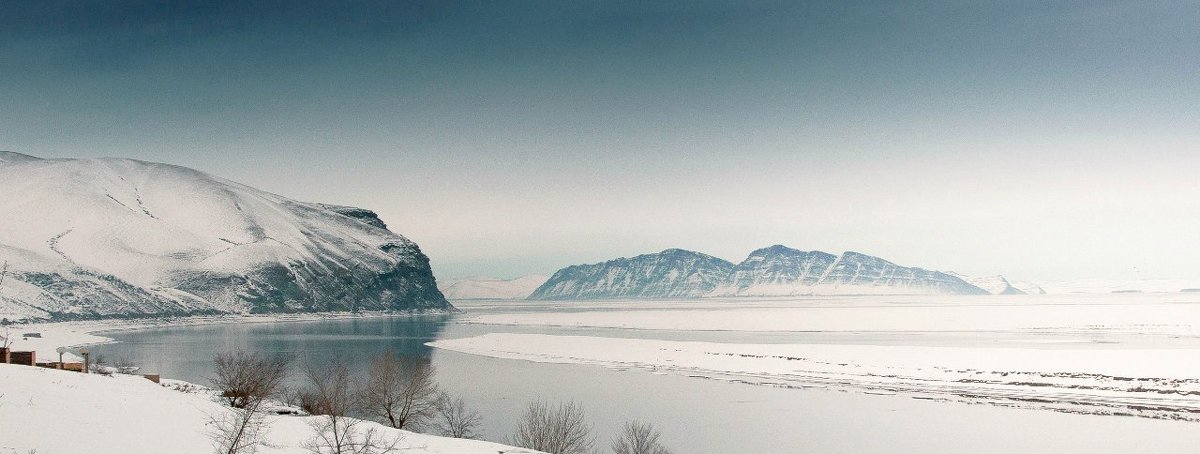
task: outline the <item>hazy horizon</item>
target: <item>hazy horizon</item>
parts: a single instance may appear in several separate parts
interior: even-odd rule
[[[682,247],[738,262],[754,249],[780,243],[800,250],[859,251],[909,266],[1026,280],[1200,278],[1200,180],[1193,175],[1200,166],[1200,9],[1186,1],[969,4],[954,2],[677,2],[394,3],[84,2],[0,5],[0,131],[0,149],[47,158],[114,156],[183,165],[299,200],[362,206],[376,211],[393,230],[419,243],[438,277],[548,275],[561,267]]]

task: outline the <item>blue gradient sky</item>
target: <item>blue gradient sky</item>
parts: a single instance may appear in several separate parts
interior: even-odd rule
[[[5,1],[0,14],[0,148],[45,157],[121,156],[186,165],[298,199],[367,206],[424,248],[439,276],[544,274],[564,266],[682,246],[738,261],[754,248],[779,243],[806,250],[859,250],[909,265],[1027,279],[1114,278],[1200,278],[1200,29],[1200,5],[1194,1],[1103,2],[830,1],[826,2],[256,2],[111,1]]]

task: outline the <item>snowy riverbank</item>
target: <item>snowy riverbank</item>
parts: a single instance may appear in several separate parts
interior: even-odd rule
[[[1165,419],[1200,420],[1200,362],[1200,349],[1053,349],[847,345],[747,344],[500,333],[460,339],[444,340],[428,343],[433,347],[476,355],[551,363],[584,364],[615,368],[641,368],[657,372],[772,386],[861,390],[870,393],[904,394],[920,398],[944,399],[1087,414],[1126,415]]]
[[[169,389],[137,376],[85,374],[32,367],[0,364],[0,421],[6,421],[0,428],[0,454],[23,454],[32,452],[53,454],[78,452],[101,453],[147,453],[210,454],[213,450],[211,420],[232,413],[232,409],[213,401],[210,395],[202,393],[186,393]],[[438,437],[393,429],[371,422],[363,422],[360,426],[365,430],[374,428],[388,441],[399,439],[398,452],[449,453],[462,454],[529,453],[534,452],[489,442]],[[309,452],[304,446],[315,435],[310,416],[271,415],[267,417],[263,443],[258,452],[265,454],[296,454]]]
[[[643,368],[658,372],[781,387],[815,387],[1078,413],[1200,421],[1200,320],[1200,295],[1176,294],[1043,295],[968,297],[885,297],[758,299],[723,299],[696,301],[617,301],[581,302],[572,306],[528,312],[468,313],[459,323],[600,332],[617,328],[631,334],[609,337],[568,335],[494,334],[433,342],[428,345],[469,354],[550,363],[587,364],[613,368]],[[707,331],[719,341],[699,342],[676,337]]]
[[[149,329],[178,326],[190,326],[237,323],[241,324],[262,323],[278,323],[365,318],[435,316],[448,314],[450,312],[420,312],[404,313],[382,312],[327,312],[321,313],[287,314],[261,314],[173,317],[136,319],[112,319],[62,322],[44,322],[15,324],[0,328],[1,333],[5,328],[13,335],[12,350],[17,351],[35,351],[39,361],[57,360],[57,348],[62,347],[69,349],[66,358],[70,361],[78,361],[71,353],[81,347],[107,343],[113,340],[102,335],[107,332]]]

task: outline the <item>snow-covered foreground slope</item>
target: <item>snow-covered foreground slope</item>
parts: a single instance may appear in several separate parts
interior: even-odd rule
[[[110,377],[21,366],[0,364],[0,454],[50,453],[185,453],[209,454],[213,452],[209,421],[231,412],[229,408],[214,402],[204,394],[189,394],[165,388],[140,377],[116,375]],[[445,438],[392,429],[365,421],[359,428],[375,428],[389,440],[400,438],[399,452],[455,453],[467,454],[527,453],[531,451],[488,442]],[[260,454],[310,453],[304,446],[315,435],[309,422],[313,417],[287,416],[269,416]]]
[[[549,276],[541,275],[530,275],[511,279],[505,279],[470,277],[443,281],[439,281],[439,288],[446,298],[453,300],[474,299],[525,299],[536,289],[548,280]]]
[[[476,355],[554,363],[586,364],[620,368],[641,368],[698,377],[784,387],[821,387],[910,394],[919,397],[979,402],[1089,414],[1126,415],[1168,419],[1200,420],[1200,355],[1200,349],[1063,349],[928,347],[909,346],[742,344],[502,333],[495,333],[470,338],[435,341],[430,346]]]
[[[43,159],[0,151],[0,261],[10,265],[0,289],[0,317],[46,319],[349,310],[442,310],[451,308],[437,288],[426,257],[413,242],[388,230],[382,221],[370,210],[296,201],[187,168],[125,159]]]

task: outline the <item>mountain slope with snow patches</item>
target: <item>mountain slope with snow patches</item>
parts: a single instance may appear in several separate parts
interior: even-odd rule
[[[985,294],[986,292],[957,277],[941,272],[901,266],[880,258],[855,252],[845,252],[839,256],[819,251],[802,251],[778,245],[754,251],[742,262],[735,267],[735,271],[723,285],[712,292],[709,296],[769,296],[899,294]]]
[[[947,274],[961,279],[994,295],[1023,295],[1028,293],[1007,280],[1004,276],[997,275],[989,276],[968,276],[949,271]],[[1026,284],[1026,288],[1037,288],[1031,284]]]
[[[60,319],[147,316],[348,310],[443,310],[452,308],[437,289],[426,258],[415,243],[390,231],[373,212],[359,208],[300,202],[183,167],[125,159],[41,159],[16,153],[0,152],[0,179],[5,190],[0,199],[0,261],[10,265],[0,289],[0,315],[11,318]]]
[[[854,252],[835,255],[819,251],[803,251],[777,245],[753,251],[747,259],[737,265],[699,253],[677,249],[590,265],[576,265],[562,269],[531,295],[531,299],[660,298],[669,297],[842,295],[958,294],[965,295],[981,295],[989,292],[950,274],[918,268],[900,266],[880,258]]]
[[[593,299],[616,298],[684,298],[705,296],[719,285],[733,269],[734,265],[724,260],[696,252],[679,249],[669,249],[658,253],[641,255],[630,258],[621,258],[597,264],[575,265],[561,269],[530,295],[529,299]]]

